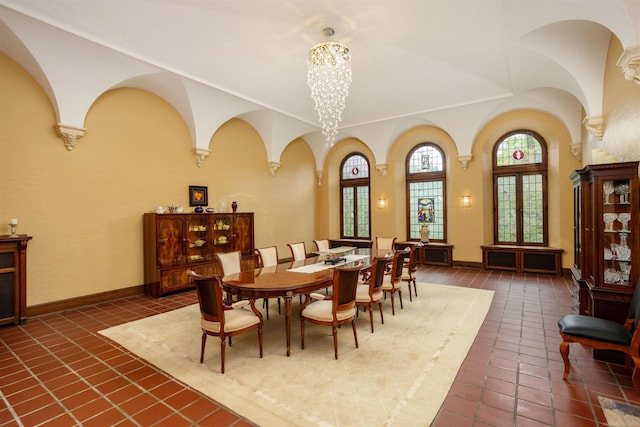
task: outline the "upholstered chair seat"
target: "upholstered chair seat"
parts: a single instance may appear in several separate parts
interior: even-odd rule
[[[632,382],[635,392],[640,392],[640,334],[639,329],[640,315],[640,280],[638,280],[629,307],[624,325],[610,320],[585,315],[567,314],[560,318],[558,322],[559,332],[561,336],[560,353],[564,363],[563,379],[567,380],[571,368],[569,356],[570,343],[578,343],[585,347],[600,350],[611,350],[626,354],[627,366],[633,365]]]
[[[258,325],[261,321],[253,312],[240,307],[249,305],[249,301],[240,301],[232,305],[233,310],[225,311],[224,333],[234,332],[248,328],[254,325]],[[220,322],[213,321],[209,321],[201,317],[201,327],[205,330],[215,333],[220,333]],[[237,304],[239,303],[245,303],[243,304]]]
[[[356,295],[356,303],[368,303],[371,301],[375,302],[379,301],[383,298],[384,294],[382,289],[375,291],[370,298],[369,291],[369,284],[359,284],[357,288]]]
[[[322,322],[331,322],[333,319],[333,304],[331,300],[324,300],[325,296],[320,294],[314,294],[313,297],[323,299],[319,301],[315,301],[307,306],[304,311],[304,315],[307,319],[311,319]],[[355,306],[342,310],[336,311],[336,319],[339,321],[343,321],[356,315],[356,310]]]

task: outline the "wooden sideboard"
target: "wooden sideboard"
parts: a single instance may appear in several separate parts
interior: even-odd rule
[[[187,276],[187,271],[192,270],[201,275],[222,274],[221,269],[216,260],[215,254],[238,251],[242,254],[243,269],[253,269],[255,264],[254,243],[254,213],[176,214],[167,214],[145,213],[143,220],[144,234],[145,294],[157,297],[170,293],[191,288],[191,283]]]
[[[20,234],[15,236],[0,236],[0,325],[11,324],[26,324],[26,258],[27,242],[33,238],[24,234]]]
[[[428,243],[422,243],[417,250],[417,257],[418,255],[417,263],[425,265],[435,265],[452,267],[453,263],[452,256],[453,245],[451,244],[439,242],[432,242]],[[401,249],[413,244],[420,243],[417,241],[396,241],[395,244],[396,248]]]

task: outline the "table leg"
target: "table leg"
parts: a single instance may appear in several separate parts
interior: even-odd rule
[[[287,356],[290,356],[291,327],[291,314],[292,308],[291,310],[293,294],[292,292],[287,292],[284,297],[285,303],[285,314],[286,336],[286,340]]]

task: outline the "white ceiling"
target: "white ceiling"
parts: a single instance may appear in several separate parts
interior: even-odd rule
[[[576,98],[588,114],[599,112],[604,62],[611,32],[626,46],[637,43],[640,22],[633,22],[640,14],[640,2],[619,0],[294,0],[285,1],[245,0],[0,0],[1,5],[117,51],[310,124],[317,125],[317,118],[306,82],[306,61],[309,47],[325,38],[322,31],[326,26],[336,29],[334,38],[349,45],[352,55],[353,80],[341,128],[347,128],[397,118],[408,118],[496,99],[507,98],[537,90],[558,89]]]

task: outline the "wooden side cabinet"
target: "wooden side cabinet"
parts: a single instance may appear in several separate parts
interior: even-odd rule
[[[222,274],[214,254],[236,251],[241,251],[243,268],[252,268],[254,263],[254,221],[253,213],[249,213],[183,214],[167,214],[145,213],[143,219],[144,236],[145,294],[156,297],[191,288],[190,282],[187,276],[187,271],[192,270],[201,275]]]
[[[32,237],[24,235],[13,236],[0,236],[0,325],[11,324],[26,324],[26,257],[27,243]]]

